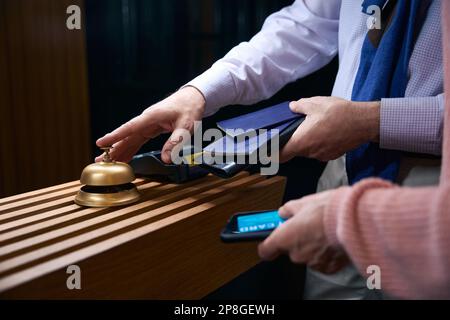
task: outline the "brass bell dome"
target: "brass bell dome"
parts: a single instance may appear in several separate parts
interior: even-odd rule
[[[94,207],[103,207],[118,206],[128,204],[138,200],[140,196],[135,186],[132,182],[135,178],[132,168],[127,163],[112,161],[109,154],[111,147],[102,148],[105,152],[103,161],[88,165],[83,171],[81,175],[80,181],[84,186],[80,189],[75,198],[75,203],[83,206]]]
[[[83,185],[98,186],[109,186],[125,184],[134,181],[135,177],[131,167],[128,164],[120,162],[108,162],[102,161],[102,162],[91,164],[86,167],[83,171],[81,175],[80,181]]]

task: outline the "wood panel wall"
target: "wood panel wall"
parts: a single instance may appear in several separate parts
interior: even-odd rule
[[[91,161],[90,146],[87,70],[84,20],[82,30],[67,30],[66,25],[66,10],[69,5],[75,4],[83,8],[83,0],[0,0],[0,197],[48,186],[78,178],[83,167]]]

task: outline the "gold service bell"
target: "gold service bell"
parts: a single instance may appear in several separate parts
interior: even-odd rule
[[[100,148],[105,151],[103,161],[88,165],[83,171],[81,175],[80,181],[83,185],[75,197],[75,203],[82,206],[93,207],[106,207],[119,206],[135,202],[141,197],[135,186],[132,182],[135,178],[132,168],[127,163],[113,161],[108,153],[112,147]]]

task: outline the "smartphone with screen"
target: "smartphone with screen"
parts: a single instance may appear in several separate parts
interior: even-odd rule
[[[285,220],[280,217],[277,210],[269,210],[265,211],[260,211],[236,213],[229,220],[227,224],[221,233],[221,238],[223,242],[257,241],[263,240],[268,237],[273,230],[282,224]]]

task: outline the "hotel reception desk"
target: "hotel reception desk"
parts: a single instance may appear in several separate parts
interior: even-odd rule
[[[285,179],[280,177],[266,177],[243,172],[230,179],[224,180],[210,175],[198,180],[183,184],[175,184],[159,181],[139,179],[134,181],[143,197],[138,202],[126,206],[110,208],[93,208],[79,207],[73,200],[81,184],[77,181],[6,198],[0,200],[0,299],[28,298],[33,299],[197,299],[206,296],[258,263],[256,243],[223,244],[220,239],[220,232],[228,219],[234,212],[278,208],[283,198]],[[71,281],[76,272],[81,289],[69,289]]]

